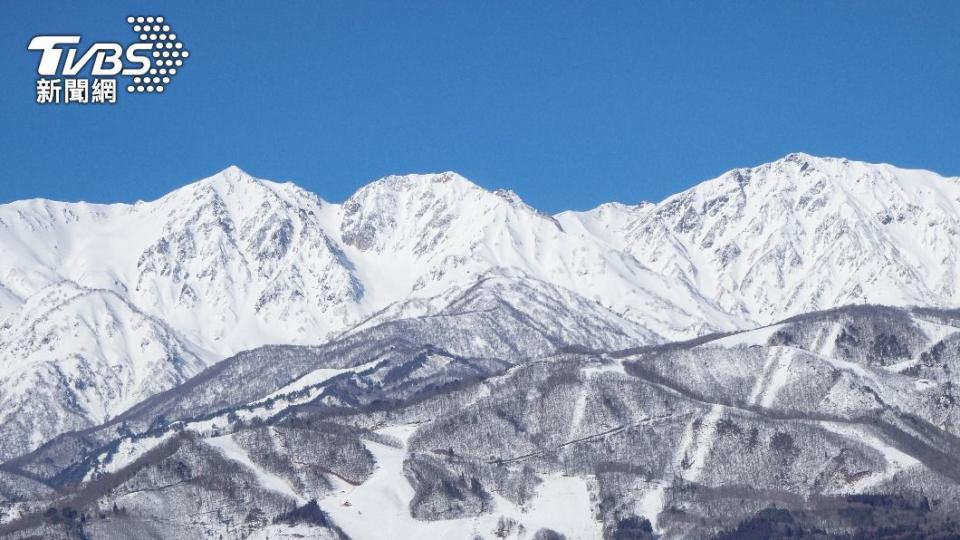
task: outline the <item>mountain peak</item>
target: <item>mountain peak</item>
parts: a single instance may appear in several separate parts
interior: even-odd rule
[[[776,161],[779,162],[796,163],[800,164],[809,163],[816,163],[835,160],[837,158],[816,156],[802,152],[793,152]]]
[[[167,194],[160,200],[178,199],[185,197],[192,199],[212,194],[225,195],[242,192],[251,187],[264,185],[265,181],[255,178],[237,166],[232,165],[212,175],[187,184]]]
[[[357,207],[378,208],[406,207],[412,214],[421,215],[420,209],[425,205],[440,204],[449,209],[459,208],[465,211],[467,207],[482,208],[490,208],[502,206],[538,214],[542,213],[526,204],[514,191],[503,189],[489,190],[476,184],[458,173],[449,171],[440,173],[396,175],[387,176],[363,186],[344,203],[349,212]]]
[[[832,182],[844,182],[850,177],[858,177],[890,166],[851,161],[845,158],[817,156],[801,152],[794,152],[774,161],[752,166],[735,168],[714,179],[705,181],[690,189],[671,196],[667,200],[681,199],[695,193],[708,194],[734,189],[760,190],[764,192],[769,189],[795,189],[823,179]]]
[[[230,165],[221,171],[197,183],[201,183],[216,184],[222,186],[235,186],[262,182],[262,180],[254,177],[236,165]]]
[[[402,175],[389,175],[374,181],[360,190],[375,189],[382,187],[387,187],[394,190],[408,191],[428,188],[432,189],[438,186],[445,186],[449,189],[460,191],[482,190],[484,189],[458,173],[450,171],[438,173],[414,173]]]
[[[782,168],[786,165],[790,165],[798,167],[801,172],[817,170],[834,170],[849,164],[851,162],[845,158],[832,157],[828,156],[817,156],[801,152],[793,152],[776,161],[771,164],[776,169]],[[861,165],[873,167],[874,165],[865,163],[861,163]]]
[[[231,164],[217,174],[227,177],[239,179],[244,177],[251,178],[251,176],[238,166],[234,164]]]
[[[244,206],[259,204],[264,201],[272,201],[295,207],[304,204],[313,207],[324,203],[318,196],[290,182],[281,183],[255,177],[236,165],[231,165],[217,173],[184,186],[166,195],[160,200],[195,201],[208,201],[218,199],[233,201],[233,204]]]

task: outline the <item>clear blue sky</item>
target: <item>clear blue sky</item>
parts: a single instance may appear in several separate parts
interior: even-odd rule
[[[46,2],[5,0],[0,8],[0,202],[30,197],[106,202],[156,198],[171,189],[235,163],[256,176],[295,182],[337,202],[371,179],[393,173],[455,170],[488,188],[510,187],[533,205],[548,211],[588,208],[605,201],[656,200],[734,167],[762,163],[796,151],[927,168],[949,175],[960,175],[960,2],[934,1],[515,2],[511,1],[368,2],[362,1],[219,2],[194,0],[170,2]],[[33,34],[80,33],[85,40],[129,40],[128,13],[165,15],[193,55],[163,96],[121,95],[116,107],[47,107],[34,104],[37,54],[25,49]]]

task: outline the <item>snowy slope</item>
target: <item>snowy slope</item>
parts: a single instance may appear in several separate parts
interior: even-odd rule
[[[488,192],[453,172],[436,175],[391,176],[364,187],[342,205],[341,231],[346,253],[356,265],[370,296],[381,304],[414,297],[430,297],[471,284],[494,269],[503,274],[533,278],[568,289],[652,330],[657,335],[672,338],[736,326],[740,321],[721,312],[680,281],[665,278],[640,264],[637,260],[590,237],[568,233],[555,218],[535,210],[508,191]]]
[[[24,201],[0,207],[0,242],[6,251],[0,259],[0,282],[18,298],[27,298],[52,283],[67,279],[86,287],[109,289],[128,299],[142,309],[162,319],[220,357],[267,342],[314,341],[333,328],[340,328],[352,319],[351,306],[363,293],[335,244],[318,225],[324,202],[292,185],[255,180],[233,166],[219,174],[183,188],[153,202],[130,205],[98,205],[57,203],[48,201]]]
[[[954,254],[960,249],[960,178],[944,178],[930,172],[793,153],[776,162],[752,168],[735,170],[655,204],[563,214],[557,218],[566,226],[578,226],[604,241],[615,242],[650,268],[689,284],[727,312],[738,314],[766,324],[791,315],[848,304],[867,303],[902,305],[957,306],[960,302],[960,264]]]
[[[522,538],[525,530],[535,532],[547,528],[571,538],[588,540],[602,538],[601,526],[590,513],[591,504],[586,483],[582,478],[555,475],[544,478],[531,502],[522,508],[504,497],[494,496],[492,512],[477,517],[431,521],[416,519],[410,515],[409,504],[416,494],[403,472],[406,448],[397,448],[367,441],[367,446],[376,459],[377,469],[368,481],[356,487],[341,481],[337,490],[321,502],[321,506],[350,537],[370,539],[415,538],[471,539],[479,537]],[[417,426],[394,426],[381,431],[395,437],[405,444]],[[368,518],[373,515],[378,516],[375,523]]]
[[[118,295],[108,291],[83,288],[67,281],[47,288],[27,301],[0,326],[0,356],[4,361],[0,379],[0,454],[11,456],[27,451],[59,433],[101,423],[155,393],[173,387],[199,372],[205,364],[184,345],[164,323],[141,312]]]

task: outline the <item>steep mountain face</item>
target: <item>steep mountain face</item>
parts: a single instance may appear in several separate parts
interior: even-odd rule
[[[0,373],[0,418],[5,420],[0,456],[8,458],[31,449],[57,433],[99,424],[152,394],[179,384],[211,363],[241,350],[267,343],[315,342],[359,317],[357,303],[364,293],[337,244],[324,233],[319,221],[324,205],[318,198],[293,186],[255,180],[233,167],[212,178],[193,184],[154,202],[131,205],[97,205],[26,201],[0,207],[0,274],[2,311],[6,313],[0,349],[5,367]]]
[[[435,296],[464,288],[490,273],[535,279],[576,293],[647,329],[653,334],[673,338],[735,327],[743,322],[719,311],[683,283],[661,277],[630,256],[587,237],[568,233],[554,217],[538,212],[507,191],[488,192],[452,172],[438,175],[414,175],[384,178],[361,189],[342,205],[341,235],[350,259],[355,261],[372,296],[390,302]]]
[[[629,206],[612,203],[589,212],[546,215],[526,205],[512,192],[487,192],[454,173],[387,177],[362,188],[342,205],[330,204],[294,186],[255,179],[234,167],[152,202],[133,205],[97,205],[31,200],[0,206],[0,317],[45,288],[66,280],[88,288],[111,290],[172,327],[204,355],[216,359],[266,343],[318,343],[392,304],[460,292],[490,273],[536,279],[571,291],[642,326],[666,340],[749,326],[746,321],[768,323],[790,315],[852,303],[951,306],[959,301],[957,263],[950,257],[960,242],[960,181],[920,171],[795,154],[779,161],[751,169],[738,169],[656,204]]]
[[[6,252],[0,263],[0,281],[15,297],[25,299],[60,281],[69,280],[82,286],[113,291],[151,315],[161,318],[215,359],[267,342],[313,341],[355,319],[354,307],[364,293],[335,242],[325,234],[320,223],[325,204],[318,198],[292,185],[254,180],[234,166],[213,177],[188,186],[154,202],[131,205],[97,205],[26,201],[0,207],[0,240]]]
[[[43,294],[33,296],[16,310],[0,328],[0,357],[5,361],[0,375],[0,455],[8,457],[24,453],[59,433],[102,423],[153,394],[179,384],[203,369],[204,363],[189,350],[165,324],[141,312],[124,299],[110,291],[85,289],[68,281],[43,289]]]
[[[793,153],[782,160],[757,167],[734,170],[656,204],[560,215],[561,224],[572,223],[626,251],[651,268],[684,281],[727,312],[736,313],[762,324],[791,315],[848,304],[956,306],[960,300],[958,263],[954,254],[960,246],[960,178],[946,179],[929,172]]]
[[[201,343],[225,341],[230,352],[269,340],[281,342],[313,341],[355,318],[355,306],[364,292],[336,243],[322,230],[321,219],[325,204],[318,198],[289,184],[281,185],[255,180],[234,167],[216,176],[183,189],[151,204],[146,213],[163,227],[157,236],[137,257],[135,281],[131,295],[138,303],[151,306],[180,327],[195,332]]]

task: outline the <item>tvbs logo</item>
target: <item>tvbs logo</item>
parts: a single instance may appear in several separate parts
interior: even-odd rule
[[[96,42],[82,50],[80,35],[40,35],[32,38],[27,49],[41,53],[37,70],[40,77],[37,81],[37,104],[64,103],[117,103],[117,76],[130,77],[126,90],[130,93],[163,93],[190,54],[162,16],[130,16],[126,20],[140,40],[126,46],[112,42]],[[77,77],[82,73],[89,73],[91,78]]]

